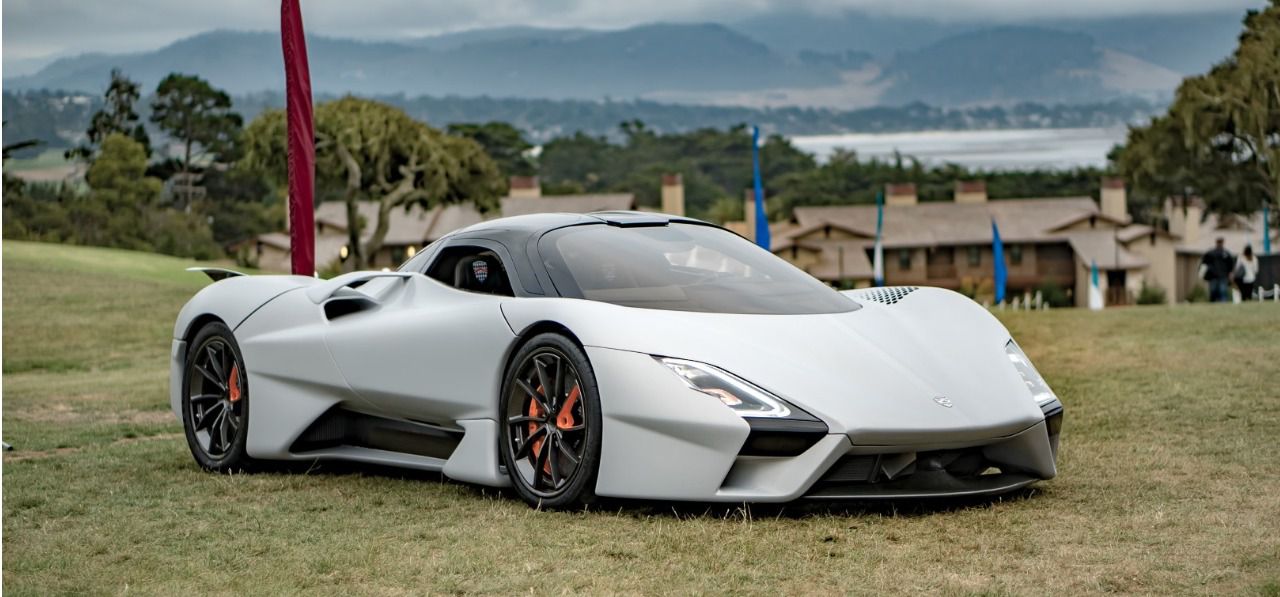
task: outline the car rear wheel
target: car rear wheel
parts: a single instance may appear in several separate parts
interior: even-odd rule
[[[249,395],[242,356],[231,330],[219,321],[203,326],[188,346],[183,385],[182,404],[183,423],[188,445],[195,459],[203,468],[218,472],[228,472],[245,468],[251,463],[246,453]]]
[[[560,334],[546,333],[534,337],[517,352],[505,377],[501,403],[502,431],[502,458],[515,489],[526,502],[535,507],[554,509],[580,507],[593,501],[595,483],[598,471],[601,440],[600,400],[593,372],[584,352],[573,342]]]

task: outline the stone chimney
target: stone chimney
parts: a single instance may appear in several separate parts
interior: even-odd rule
[[[979,180],[972,181],[956,181],[954,192],[954,201],[957,203],[985,203],[988,201],[987,190],[985,181]]]
[[[541,196],[540,182],[537,176],[512,176],[509,180],[509,196],[513,198],[536,198]]]
[[[661,212],[671,215],[685,216],[684,199],[684,190],[681,173],[674,174],[665,174],[662,176],[661,197]]]
[[[1128,222],[1130,218],[1127,209],[1127,199],[1125,186],[1123,178],[1113,177],[1104,177],[1101,182],[1100,203],[1100,208],[1102,215],[1123,222]]]
[[[886,185],[885,190],[885,205],[889,206],[908,205],[914,205],[918,203],[916,185],[913,183],[891,183]]]
[[[1180,237],[1184,243],[1193,243],[1199,240],[1200,226],[1203,215],[1203,206],[1198,198],[1191,198],[1186,200],[1185,211],[1183,207],[1184,203],[1181,198],[1168,198],[1165,204],[1165,211],[1169,224],[1169,232]]]

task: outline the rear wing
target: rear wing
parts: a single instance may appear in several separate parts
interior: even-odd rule
[[[232,270],[222,268],[210,267],[190,267],[185,270],[191,272],[200,272],[205,274],[215,282],[228,278],[240,276],[245,276],[246,274]]]

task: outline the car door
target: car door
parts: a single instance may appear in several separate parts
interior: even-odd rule
[[[465,292],[418,274],[383,284],[365,293],[370,302],[365,308],[330,318],[325,340],[337,366],[354,392],[389,415],[431,423],[448,425],[461,419],[494,417],[505,355],[514,337],[502,314],[500,305],[511,297]]]

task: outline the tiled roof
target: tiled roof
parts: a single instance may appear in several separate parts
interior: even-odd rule
[[[1087,265],[1095,264],[1101,269],[1134,269],[1147,267],[1150,263],[1146,258],[1132,253],[1125,248],[1123,242],[1119,240],[1117,230],[1072,231],[1068,236],[1068,240],[1078,260]]]
[[[1100,214],[1096,203],[1089,197],[993,200],[983,203],[928,202],[911,205],[886,206],[883,226],[885,247],[908,247],[990,243],[992,218],[998,223],[1002,239],[1008,242],[1045,242],[1065,240],[1065,234],[1051,231],[1069,221]],[[813,225],[828,222],[856,230],[876,230],[876,208],[874,205],[795,207],[794,216],[802,230],[810,229]],[[795,230],[790,236],[798,236]]]

